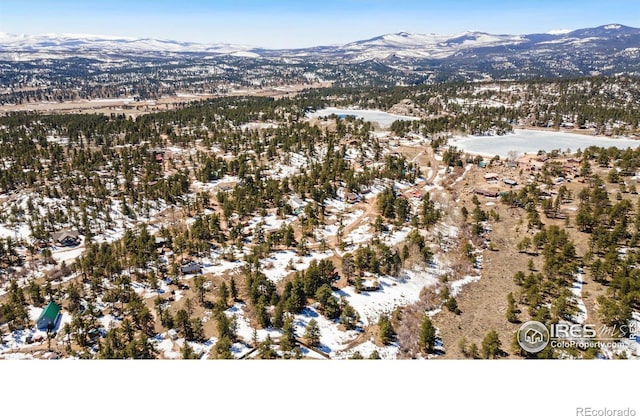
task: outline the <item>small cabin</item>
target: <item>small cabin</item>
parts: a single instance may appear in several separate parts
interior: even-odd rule
[[[496,192],[481,189],[477,189],[473,191],[475,194],[487,197],[490,197],[495,198],[499,196],[500,195]]]
[[[43,310],[36,322],[37,328],[42,331],[52,330],[56,327],[61,316],[60,310],[61,310],[60,306],[51,301]]]
[[[354,204],[360,201],[360,197],[356,194],[351,192],[345,194],[345,201],[350,204]]]
[[[302,212],[302,210],[307,204],[307,202],[303,201],[303,200],[297,197],[291,197],[289,201],[289,204],[296,213]]]
[[[192,261],[182,265],[180,270],[182,274],[189,274],[200,273],[201,269],[201,265],[194,261]]]

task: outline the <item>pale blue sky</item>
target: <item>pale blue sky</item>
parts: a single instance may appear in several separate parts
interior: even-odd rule
[[[0,31],[15,34],[76,33],[134,37],[147,37],[208,43],[234,43],[273,48],[298,47],[346,43],[385,34],[403,31],[421,33],[455,34],[469,30],[475,30],[499,34],[540,33],[558,29],[574,29],[614,23],[640,27],[640,1],[594,0],[571,1],[559,0],[506,1],[458,0],[342,0],[313,1],[202,0],[0,0]]]

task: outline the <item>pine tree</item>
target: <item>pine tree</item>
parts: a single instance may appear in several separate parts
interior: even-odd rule
[[[272,322],[273,327],[277,329],[282,329],[285,323],[284,316],[284,299],[281,299],[275,307]]]
[[[206,288],[205,286],[206,280],[204,276],[200,275],[194,277],[193,281],[194,285],[194,289],[198,295],[198,299],[201,305],[204,303],[204,297],[206,292]]]
[[[467,339],[463,335],[463,337],[459,339],[458,344],[459,351],[462,353],[465,358],[468,358],[469,348]]]
[[[342,306],[342,312],[340,316],[340,319],[346,329],[351,330],[355,329],[360,318],[358,312],[348,303]]]
[[[512,323],[518,323],[519,321],[517,314],[519,311],[516,304],[513,294],[510,292],[507,297],[507,301],[508,303],[506,313],[507,320]]]
[[[316,320],[312,318],[307,325],[304,336],[306,342],[311,346],[315,347],[320,344],[321,333]]]
[[[289,317],[285,320],[283,327],[283,334],[280,340],[280,349],[285,352],[290,352],[295,348],[296,344],[295,331],[295,327],[293,318]]]
[[[256,317],[259,323],[262,328],[268,328],[271,324],[269,315],[262,297],[261,297],[256,306],[255,311]]]
[[[185,341],[183,347],[182,345],[181,351],[182,359],[197,359],[200,357],[199,356],[193,349],[189,344],[189,343]]]
[[[449,296],[445,303],[445,307],[450,311],[458,315],[462,312],[460,310],[458,307],[457,302],[453,296]]]
[[[41,288],[36,282],[32,280],[29,284],[27,288],[31,301],[34,306],[42,306],[45,301]]]
[[[516,331],[513,336],[512,338],[511,347],[512,352],[516,355],[520,356],[524,356],[525,352],[522,348],[519,341],[518,337],[518,333]]]
[[[219,300],[222,306],[225,308],[228,306],[229,291],[227,286],[224,280],[221,284],[219,291]]]
[[[219,338],[228,338],[232,342],[236,340],[236,330],[235,326],[236,324],[233,319],[229,319],[223,312],[218,312],[216,315],[216,319],[218,335]]]
[[[390,344],[394,340],[395,334],[391,322],[388,317],[389,316],[382,314],[379,318],[378,323],[380,342],[385,345]]]
[[[497,333],[495,330],[491,330],[485,337],[482,342],[482,355],[484,359],[493,358],[497,358],[502,353],[501,348],[501,342]]]
[[[204,330],[201,319],[197,318],[194,318],[190,320],[192,335],[191,333],[191,338],[187,340],[191,340],[200,342],[204,340]]]
[[[238,293],[235,281],[236,280],[232,277],[230,281],[230,294],[232,301],[234,301],[235,302],[238,298]]]
[[[326,317],[333,320],[339,317],[341,312],[339,303],[335,296],[331,296],[327,301],[326,305],[323,308],[323,312]]]
[[[434,349],[436,338],[436,329],[433,325],[431,320],[426,313],[422,321],[419,337],[419,346],[423,352],[428,353]]]
[[[233,359],[235,358],[231,352],[232,342],[228,337],[224,336],[219,339],[214,348],[214,357],[217,359]]]
[[[469,351],[468,356],[471,358],[475,359],[479,357],[479,351],[478,347],[476,343],[472,343],[469,348]]]
[[[175,318],[175,326],[181,330],[183,336],[187,339],[192,339],[192,330],[191,325],[189,319],[189,314],[185,309],[181,309],[177,311]],[[123,324],[129,320],[126,318]]]
[[[269,334],[264,341],[259,344],[258,350],[258,354],[260,358],[265,359],[276,359],[278,356],[277,352],[273,348],[273,342]]]

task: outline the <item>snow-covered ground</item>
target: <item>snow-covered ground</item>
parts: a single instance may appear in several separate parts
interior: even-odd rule
[[[64,262],[69,265],[78,257],[82,255],[85,250],[84,243],[84,237],[80,236],[81,242],[78,247],[65,248],[55,247],[51,247],[51,254],[54,260],[59,263]]]
[[[571,290],[578,309],[578,312],[573,316],[573,320],[577,323],[584,323],[587,318],[587,309],[582,297],[583,279],[582,269],[579,269],[576,275],[576,278],[574,282]]]
[[[394,227],[390,232],[383,233],[381,240],[386,244],[392,247],[397,245],[405,241],[411,230],[409,227],[402,227],[398,228]]]
[[[181,351],[186,341],[193,351],[195,353],[199,355],[201,359],[208,359],[210,351],[215,345],[217,341],[217,337],[212,337],[203,342],[195,342],[187,341],[183,338],[172,339],[168,332],[158,334],[149,341],[161,355],[164,359],[181,359],[183,355]]]
[[[335,352],[335,358],[346,359],[350,358],[354,353],[358,352],[362,357],[366,358],[370,357],[373,352],[377,351],[381,359],[395,359],[399,352],[399,346],[395,343],[381,347],[376,345],[372,340],[367,340],[348,350]]]
[[[239,339],[247,343],[253,342],[254,336],[257,342],[264,341],[269,336],[273,339],[277,339],[281,337],[281,332],[272,328],[266,329],[256,329],[254,334],[254,328],[250,323],[245,314],[246,305],[242,303],[236,303],[224,312],[230,318],[235,318],[237,327],[236,330],[236,334]]]
[[[514,133],[501,136],[473,136],[455,137],[449,140],[449,144],[457,147],[467,152],[491,157],[495,155],[502,157],[507,157],[510,151],[515,151],[519,154],[525,153],[534,154],[540,150],[551,151],[555,149],[565,150],[570,149],[575,152],[578,148],[585,149],[590,146],[607,147],[615,146],[620,149],[633,148],[640,146],[640,141],[624,138],[606,138],[563,132],[524,130],[515,129]]]
[[[373,235],[371,230],[371,226],[369,224],[365,223],[356,228],[349,233],[347,237],[343,238],[344,241],[353,245],[352,248],[353,249],[357,248],[357,245],[367,242],[371,240]]]
[[[31,241],[31,232],[28,225],[23,223],[15,226],[0,225],[0,238],[5,238],[10,237],[16,241],[20,240]]]
[[[326,117],[334,114],[339,117],[349,116],[353,116],[357,118],[361,118],[366,121],[378,123],[383,128],[389,128],[394,121],[399,120],[419,120],[419,118],[407,116],[398,115],[378,110],[352,109],[348,109],[332,107],[327,107],[327,108],[308,113],[307,112],[307,117],[312,118]]]
[[[301,256],[294,250],[281,250],[272,252],[267,258],[260,261],[262,268],[262,272],[271,280],[276,283],[291,273],[298,271],[306,270],[314,259],[317,261],[333,256],[333,252],[329,250],[323,252],[317,251],[310,251],[308,255]]]
[[[465,285],[478,281],[482,277],[479,275],[468,275],[458,280],[451,282],[450,287],[450,292],[453,297],[457,296]]]
[[[296,326],[296,335],[302,337],[308,324],[311,319],[315,319],[318,325],[320,332],[320,345],[318,349],[326,354],[333,357],[340,351],[344,349],[347,345],[357,337],[358,332],[354,330],[347,331],[341,330],[336,323],[328,319],[322,315],[313,307],[306,307],[302,313],[296,316],[295,324]]]
[[[380,315],[392,312],[398,306],[405,306],[419,300],[420,291],[425,287],[432,287],[437,284],[439,277],[434,269],[423,268],[412,270],[403,270],[398,277],[386,276],[378,276],[376,279],[378,280],[380,289],[376,291],[356,293],[354,288],[350,286],[343,289],[337,292],[340,296],[344,296],[349,303],[354,307],[359,314],[364,325],[368,325],[377,322]]]

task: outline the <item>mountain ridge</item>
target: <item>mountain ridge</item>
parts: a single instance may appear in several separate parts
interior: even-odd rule
[[[296,56],[311,55],[315,53],[339,55],[358,61],[370,59],[385,59],[391,56],[424,59],[442,59],[447,58],[461,51],[500,46],[537,45],[543,42],[574,42],[582,39],[611,37],[640,36],[640,29],[613,23],[591,28],[578,29],[568,32],[521,34],[495,34],[479,31],[468,31],[451,35],[404,32],[388,33],[367,39],[354,41],[341,45],[320,45],[302,48],[269,48],[223,42],[213,43],[203,43],[146,37],[142,38],[85,34],[57,33],[38,35],[17,35],[0,32],[0,52],[11,53],[56,52],[62,54],[102,48],[107,52],[132,54],[150,52],[231,54],[241,52],[247,52],[260,56],[292,55]]]
[[[27,62],[51,70],[64,77],[66,68],[75,74],[79,68],[87,75],[96,70],[103,71],[102,63],[108,66],[117,62],[128,71],[154,67],[163,64],[180,67],[193,67],[197,73],[208,73],[213,64],[218,64],[215,74],[222,74],[222,67],[232,79],[242,80],[247,70],[257,71],[253,83],[262,83],[259,72],[282,76],[282,68],[293,70],[303,79],[338,79],[346,85],[361,84],[395,85],[450,81],[474,81],[492,79],[508,80],[626,74],[640,76],[640,29],[613,23],[596,27],[546,33],[512,35],[470,31],[449,35],[397,32],[339,45],[330,45],[291,49],[272,49],[225,43],[208,44],[147,38],[132,38],[61,34],[32,36],[0,34],[0,64],[7,68],[5,79],[19,80]],[[151,74],[139,75],[152,80]],[[77,61],[84,61],[83,67],[78,67]],[[97,66],[89,71],[90,64]],[[240,72],[230,70],[236,67]]]

